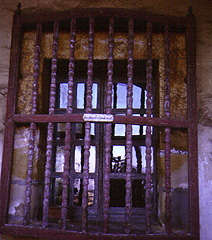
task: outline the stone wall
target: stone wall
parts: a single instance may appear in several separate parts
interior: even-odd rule
[[[199,159],[200,210],[200,214],[201,240],[212,240],[212,230],[211,226],[212,218],[212,149],[212,96],[211,92],[212,86],[212,65],[211,61],[212,49],[212,43],[211,39],[212,31],[212,20],[211,16],[212,4],[210,0],[156,0],[158,1],[150,0],[145,1],[135,0],[105,0],[101,1],[93,0],[37,0],[21,0],[23,12],[49,11],[53,10],[56,11],[66,10],[77,7],[89,8],[92,7],[109,7],[132,8],[141,8],[146,11],[169,15],[186,16],[189,5],[193,6],[194,12],[197,22],[197,81],[198,103],[199,131],[198,130],[199,139],[198,143]],[[13,0],[2,0],[0,7],[0,94],[0,158],[2,153],[4,122],[6,97],[7,93],[7,86],[9,66],[10,46],[12,19],[13,14],[19,1]],[[6,236],[0,236],[0,239],[19,239]]]

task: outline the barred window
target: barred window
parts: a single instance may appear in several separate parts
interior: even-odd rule
[[[195,76],[195,22],[191,8],[186,19],[147,14],[139,10],[101,9],[77,10],[57,14],[51,12],[48,16],[22,15],[19,7],[14,16],[7,109],[1,193],[1,207],[2,229],[4,233],[36,237],[66,238],[70,236],[86,239],[114,238],[114,234],[124,238],[129,235],[133,238],[166,239],[176,236],[180,239],[198,239],[198,193],[197,170],[196,113]]]

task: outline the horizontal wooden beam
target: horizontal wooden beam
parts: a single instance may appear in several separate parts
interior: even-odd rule
[[[76,8],[69,11],[63,11],[51,12],[51,14],[43,14],[43,12],[42,11],[38,12],[28,12],[23,13],[22,18],[22,22],[30,23],[37,22],[45,22],[68,19],[74,18],[85,17],[102,17],[100,16],[108,17],[112,17],[114,16],[124,18],[122,17],[128,18],[141,19],[145,21],[149,21],[153,22],[162,23],[180,26],[178,25],[186,26],[187,22],[186,18],[184,17],[172,16],[166,16],[161,14],[151,13],[143,11],[143,9],[136,9],[138,10],[133,9],[107,8],[89,8],[91,9],[86,8],[82,9]]]
[[[171,119],[146,117],[136,116],[118,115],[114,115],[114,119],[112,123],[128,124],[139,125],[146,125],[164,127],[187,128],[192,125],[192,124],[193,123],[188,120],[184,119],[178,120],[180,119]],[[19,123],[29,123],[33,122],[38,123],[45,123],[52,122],[56,123],[65,122],[85,122],[83,119],[84,114],[39,114],[35,115],[31,114],[15,114],[13,117],[14,122]]]
[[[72,231],[64,231],[52,228],[45,228],[37,227],[35,228],[31,226],[25,226],[11,225],[7,224],[2,228],[2,232],[5,234],[14,235],[31,236],[39,238],[50,238],[56,240],[76,239],[89,240],[111,240],[109,239],[125,240],[129,239],[129,234],[119,234],[121,235],[113,234],[87,233],[83,233]],[[200,239],[196,236],[191,234],[185,234],[177,235],[173,234],[169,236],[165,234],[158,234],[152,235],[152,234],[147,236],[135,234],[131,234],[130,239],[135,240],[139,240],[143,239],[148,240],[173,240],[192,240],[196,240]]]

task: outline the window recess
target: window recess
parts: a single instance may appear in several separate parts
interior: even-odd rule
[[[3,233],[56,239],[72,237],[91,239],[112,238],[115,234],[121,238],[129,235],[133,239],[153,238],[170,239],[175,237],[179,239],[198,239],[198,200],[196,125],[195,68],[195,23],[191,8],[186,19],[147,14],[140,11],[113,9],[99,9],[81,10],[38,16],[22,15],[19,5],[14,17],[6,123],[1,192],[1,228]],[[111,120],[96,120],[100,116],[112,116]],[[85,114],[91,114],[93,121],[84,121]]]

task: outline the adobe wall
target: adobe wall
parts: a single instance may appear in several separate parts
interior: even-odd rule
[[[211,16],[212,4],[210,0],[156,0],[148,0],[144,1],[138,0],[105,0],[101,1],[91,0],[43,0],[22,0],[22,11],[26,12],[44,10],[55,11],[66,10],[77,7],[89,8],[92,7],[109,7],[132,8],[142,8],[146,11],[169,15],[186,16],[188,7],[192,5],[197,22],[197,81],[199,125],[198,137],[199,165],[200,205],[200,216],[201,240],[212,240],[212,230],[211,226],[212,218],[212,145],[212,95],[211,91],[212,87],[212,64],[211,60],[212,52],[212,18]],[[0,159],[2,154],[5,108],[9,67],[10,45],[11,37],[12,17],[17,5],[19,1],[13,0],[2,0],[0,7],[0,92]],[[10,239],[19,239],[7,236],[0,236],[1,240]]]

